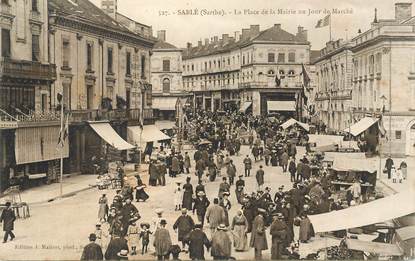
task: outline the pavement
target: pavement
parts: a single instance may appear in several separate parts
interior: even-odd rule
[[[101,191],[94,187],[96,176],[92,175],[72,176],[64,180],[63,190],[67,197],[59,198],[59,184],[53,184],[31,189],[22,193],[22,199],[31,202],[31,217],[27,219],[18,219],[15,224],[15,240],[2,245],[0,252],[0,260],[25,260],[35,258],[41,260],[79,260],[83,248],[88,242],[88,235],[94,231],[98,212],[98,199],[102,193],[106,193],[111,203],[115,191],[110,189]],[[197,181],[197,176],[192,172],[188,175],[183,174],[174,179],[167,176],[167,186],[148,187],[146,191],[150,197],[147,202],[133,203],[139,210],[142,217],[140,221],[152,223],[156,216],[154,211],[157,207],[165,210],[164,216],[174,245],[177,243],[177,233],[171,228],[180,213],[174,210],[174,190],[178,181],[184,182],[187,176],[193,178],[191,182],[195,188]],[[287,173],[283,173],[280,167],[264,166],[265,174],[265,186],[271,187],[273,195],[281,184],[288,190],[292,186]],[[391,193],[405,189],[413,182],[414,178],[408,173],[409,179],[401,184],[395,184],[382,175],[379,184]],[[253,163],[251,177],[246,178],[246,192],[256,191],[255,172],[264,161]],[[217,196],[219,185],[221,181],[220,177],[213,182],[206,182],[205,187],[207,195],[210,200]],[[249,147],[242,146],[240,155],[233,157],[237,170],[237,175],[243,173],[243,159],[249,152]],[[149,253],[145,255],[130,256],[129,260],[155,260],[152,238],[149,247]],[[228,218],[232,219],[239,207],[232,186],[230,199],[232,206]],[[246,252],[231,252],[236,259],[248,260],[254,257],[253,248]],[[415,167],[415,158],[407,159],[408,171]],[[263,253],[263,259],[270,259],[270,249]],[[271,247],[271,238],[267,230],[268,247]],[[305,149],[299,146],[298,151],[299,155],[303,154]],[[212,260],[209,252],[205,252],[205,259]],[[148,182],[147,174],[143,174],[144,183]],[[180,259],[187,259],[189,255],[181,254]],[[205,227],[205,231],[210,238],[209,228]],[[131,172],[133,167],[129,164],[127,172]],[[298,227],[295,227],[296,238],[298,236]],[[197,221],[197,217],[190,213],[193,219]],[[399,164],[400,160],[396,159],[395,164]],[[194,151],[189,151],[191,158]],[[192,160],[192,170],[195,164]],[[145,171],[145,165],[140,169]]]

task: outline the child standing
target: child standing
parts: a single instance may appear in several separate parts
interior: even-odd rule
[[[183,199],[183,192],[181,186],[180,187],[181,183],[180,182],[176,182],[177,186],[174,192],[175,196],[174,195],[175,211],[177,211],[181,210],[182,207],[181,207]]]
[[[150,234],[152,234],[153,233],[149,230],[150,226],[148,223],[143,223],[140,225],[143,231],[141,231],[139,236],[142,242],[142,255],[143,255],[148,252],[148,247],[150,240]]]
[[[135,222],[132,222],[128,228],[128,235],[127,233],[128,238],[128,242],[129,246],[131,249],[131,255],[136,255],[137,253],[137,251],[136,250],[139,243],[139,229],[136,224]]]

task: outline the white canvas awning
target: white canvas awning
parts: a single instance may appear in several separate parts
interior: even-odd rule
[[[324,160],[327,161],[346,161],[350,159],[360,159],[365,160],[366,158],[366,157],[365,153],[361,152],[350,153],[340,152],[326,152],[324,155]]]
[[[345,229],[361,227],[394,219],[414,213],[415,213],[415,190],[408,190],[393,195],[356,206],[350,207],[342,210],[316,215],[310,215],[308,216],[313,226],[315,233],[336,231]]]
[[[303,128],[304,130],[309,131],[310,126],[307,124],[296,120],[291,118],[291,119],[288,120],[282,124],[281,125],[282,128],[285,129],[286,129],[296,124],[297,124]]]
[[[411,226],[408,226],[400,228],[396,230],[396,233],[402,241],[404,241],[415,238],[415,225]]]
[[[267,101],[267,106],[268,112],[275,111],[296,111],[296,102],[294,101]]]
[[[346,242],[348,249],[367,252],[381,255],[392,256],[399,256],[403,255],[403,251],[395,244],[380,243],[376,242],[358,240],[356,239],[347,239]]]
[[[128,127],[128,140],[132,143],[139,145],[143,145],[145,143],[150,142],[154,142],[163,140],[167,140],[171,139],[170,137],[162,132],[154,125],[144,125],[142,130],[140,126],[132,126]]]
[[[118,150],[126,150],[135,148],[135,146],[131,145],[118,135],[118,133],[113,129],[109,123],[105,122],[89,122],[89,124],[94,131],[104,140],[113,147],[117,149]]]
[[[174,111],[176,110],[176,106],[177,98],[175,97],[153,97],[152,103],[152,107],[153,109],[157,109],[163,111]]]
[[[332,169],[336,171],[366,171],[370,173],[374,173],[374,172],[378,171],[379,168],[378,159],[374,158],[363,158],[365,159],[357,158],[344,158],[343,160],[337,159],[334,160],[333,164]]]
[[[357,136],[369,128],[374,124],[380,120],[378,118],[366,117],[365,117],[353,125],[349,128],[348,128],[343,131],[352,134],[353,136]]]
[[[252,106],[252,102],[251,101],[247,101],[241,106],[240,111],[241,112],[246,112],[249,107]]]
[[[339,145],[339,147],[342,143],[344,138],[343,136],[335,135],[318,135],[310,134],[308,135],[309,139],[308,143],[315,143],[316,145],[316,147],[332,145]]]

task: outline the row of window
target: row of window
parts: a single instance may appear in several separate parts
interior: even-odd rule
[[[64,67],[70,67],[70,60],[71,56],[70,43],[69,39],[63,39],[62,46],[62,63]],[[93,57],[94,50],[94,46],[92,42],[86,42],[86,63],[87,71],[91,72],[93,67],[94,61],[94,55]],[[114,74],[114,58],[113,47],[107,47],[107,74]],[[125,70],[126,76],[131,76],[131,71],[132,59],[131,52],[127,51],[125,58]],[[141,55],[141,77],[143,78],[145,77],[145,73],[146,59],[145,55]]]
[[[231,60],[233,65],[240,62],[240,58],[238,54],[235,59],[235,56],[233,56],[232,59],[230,57],[222,59],[222,63],[220,59],[216,60],[205,61],[205,62],[200,64],[200,68],[204,68],[205,72],[209,69],[219,69],[226,65],[231,66]],[[268,55],[268,63],[276,63],[274,62],[282,63],[286,63],[286,53],[278,53],[277,60],[276,59],[276,53],[270,52]],[[196,63],[196,67],[193,63],[191,64],[183,65],[183,72],[193,72],[198,69]],[[253,53],[251,56],[247,55],[248,56],[242,55],[242,65],[248,64],[253,61]],[[295,52],[288,52],[288,63],[296,63],[296,56]]]
[[[364,56],[360,58],[353,59],[353,65],[354,69],[353,71],[356,78],[359,75],[368,74],[366,73],[372,74],[381,72],[382,60],[382,53],[378,53],[367,56]]]
[[[39,12],[39,11],[38,4],[39,6],[38,0],[32,0],[31,10],[35,12]],[[10,6],[10,0],[1,0],[1,4],[3,5],[7,5]]]
[[[2,57],[9,58],[11,57],[11,37],[10,30],[6,29],[1,29],[1,53]],[[31,39],[32,47],[32,61],[36,61],[36,62],[40,61],[40,36],[38,35],[33,34]]]

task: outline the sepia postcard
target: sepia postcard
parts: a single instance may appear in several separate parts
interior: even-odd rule
[[[415,158],[415,6],[413,0],[345,0],[341,1],[267,0],[0,0],[0,223],[3,239],[0,245],[0,260],[371,260],[410,260],[415,258]]]

